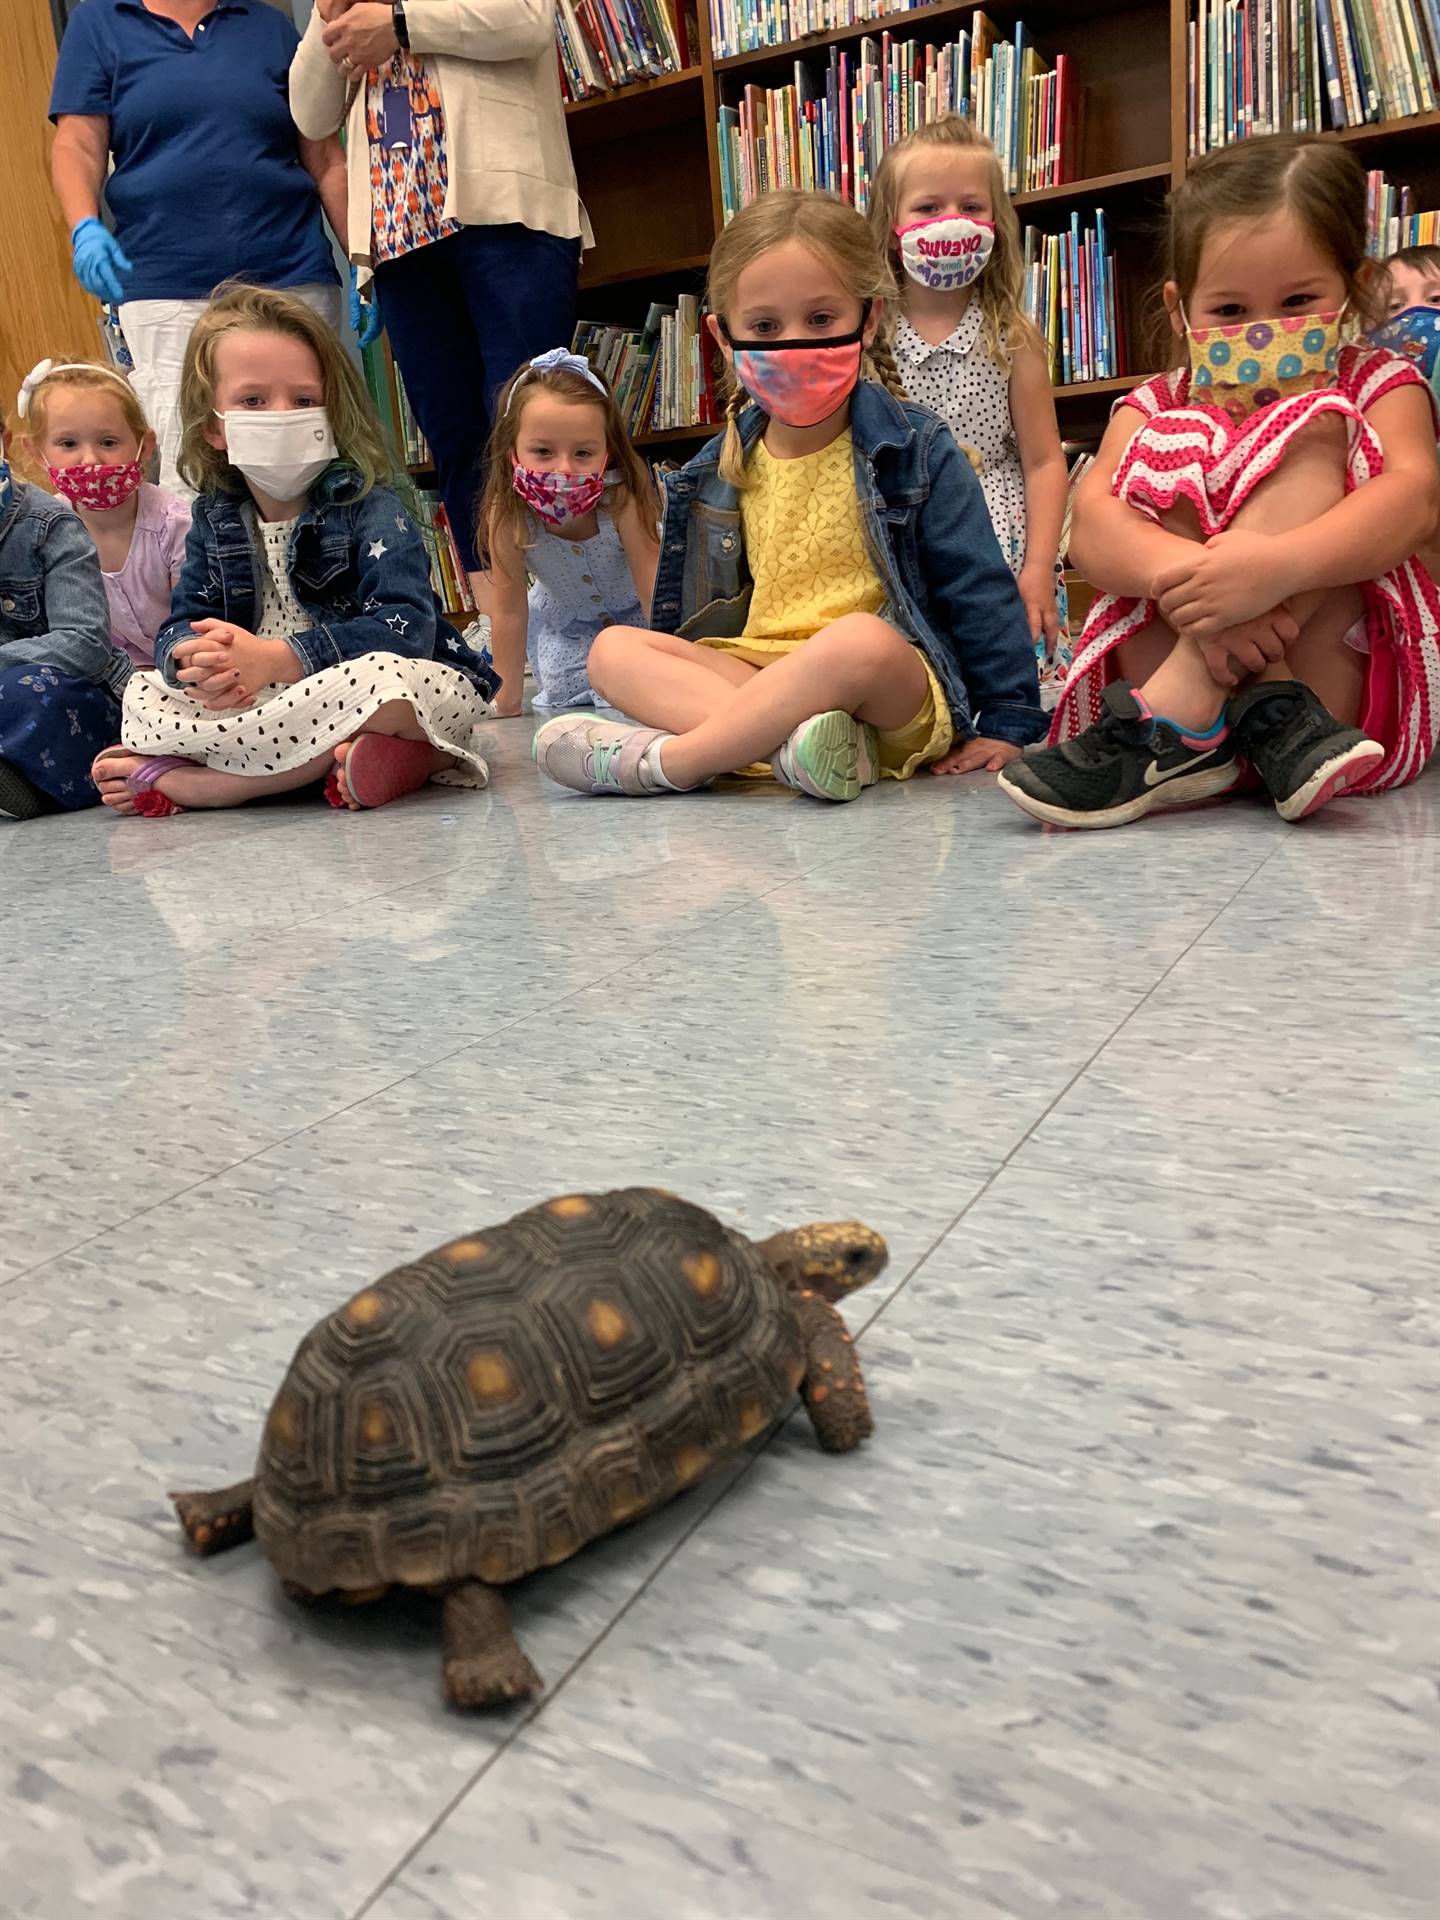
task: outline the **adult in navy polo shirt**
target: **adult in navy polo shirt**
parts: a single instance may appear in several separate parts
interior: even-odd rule
[[[339,280],[322,220],[322,204],[343,250],[347,242],[344,156],[337,139],[308,140],[298,135],[288,105],[288,70],[299,39],[292,21],[266,0],[86,0],[71,17],[59,54],[50,108],[57,130],[52,159],[52,181],[72,237],[76,276],[98,299],[115,303],[135,365],[134,382],[160,442],[163,484],[175,488],[180,370],[191,326],[217,283],[231,276],[292,289],[338,326]],[[98,220],[102,189],[115,231]]]

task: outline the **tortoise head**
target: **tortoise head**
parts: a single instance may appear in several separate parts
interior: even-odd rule
[[[888,1262],[888,1247],[883,1237],[861,1222],[814,1223],[771,1236],[757,1248],[789,1289],[809,1288],[833,1303],[879,1276]]]

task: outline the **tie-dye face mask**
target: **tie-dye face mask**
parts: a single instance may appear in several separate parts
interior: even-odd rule
[[[1182,308],[1190,360],[1190,397],[1194,401],[1219,407],[1238,423],[1279,400],[1334,386],[1345,307],[1333,312],[1285,315],[1264,320],[1191,329]]]
[[[1428,382],[1433,392],[1440,398],[1440,308],[1419,305],[1406,308],[1369,334],[1372,344],[1389,350],[1411,362]]]
[[[734,375],[753,400],[776,421],[798,429],[816,426],[831,417],[846,401],[859,380],[868,302],[859,326],[851,333],[823,338],[735,341],[722,321],[722,330],[732,350]]]

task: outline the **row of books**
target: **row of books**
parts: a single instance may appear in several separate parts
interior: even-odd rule
[[[745,86],[739,106],[719,108],[716,135],[725,219],[764,191],[785,186],[831,191],[867,210],[876,169],[885,150],[918,127],[951,112],[967,116],[994,140],[1011,191],[1036,190],[1075,177],[1078,141],[1078,94],[1066,55],[1050,70],[1019,26],[1014,43],[998,41],[986,16],[976,13],[974,32],[962,32],[953,43],[937,46],[894,40],[888,31],[861,39],[858,49],[831,46],[825,66],[796,60],[791,83],[778,87]]]
[[[438,494],[428,489],[416,487],[411,489],[414,516],[427,550],[433,587],[445,608],[453,614],[474,615],[477,609],[444,506]]]
[[[716,423],[721,416],[715,389],[713,359],[701,321],[697,296],[682,293],[673,306],[652,302],[642,327],[628,327],[605,322],[580,321],[575,331],[571,350],[584,355],[608,383],[628,431],[636,435]]]
[[[680,71],[698,60],[698,32],[693,0],[555,0],[555,30],[563,95],[567,101],[577,101],[645,79]]]
[[[1096,208],[1093,226],[1081,227],[1079,212],[1072,214],[1069,231],[1054,236],[1028,226],[1022,233],[1025,311],[1041,333],[1048,350],[1052,380],[1061,385],[1116,378],[1126,369],[1127,347],[1117,294],[1114,255],[1104,210]]]
[[[914,6],[930,4],[932,0],[710,0],[712,50],[717,60],[778,45],[798,38],[910,11]]]
[[[1412,190],[1407,186],[1396,186],[1383,172],[1373,171],[1367,175],[1367,223],[1371,256],[1383,259],[1403,247],[1440,243],[1440,212],[1416,210]]]
[[[1440,0],[1195,0],[1188,30],[1190,151],[1199,152],[1253,135],[1284,131],[1314,132],[1363,125],[1434,110],[1440,103]]]

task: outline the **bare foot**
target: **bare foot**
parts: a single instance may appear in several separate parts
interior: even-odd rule
[[[335,790],[341,803],[351,810],[370,810],[351,793],[346,774],[346,762],[362,734],[354,740],[339,743],[334,749],[335,771]],[[430,765],[425,774],[427,780],[432,773],[450,769],[458,764],[456,757],[432,748]]]
[[[153,756],[134,753],[106,753],[97,757],[91,768],[91,777],[97,787],[103,804],[121,816],[133,816],[138,812],[136,801],[127,784],[129,778]],[[156,789],[178,804],[178,798],[171,789],[169,783],[173,776],[164,774],[156,783]]]

